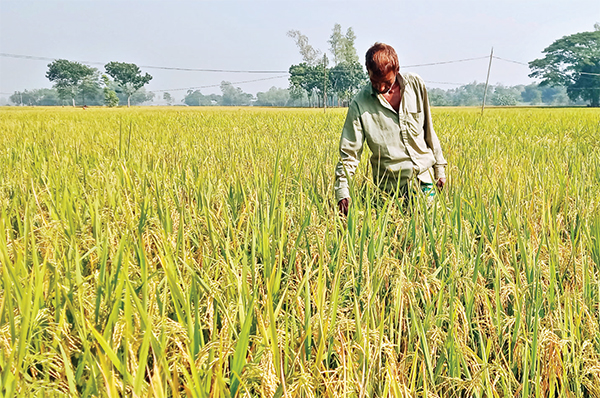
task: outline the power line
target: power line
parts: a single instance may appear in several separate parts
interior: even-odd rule
[[[145,65],[139,65],[140,68],[165,70],[186,71],[200,72],[233,73],[248,73],[271,74],[288,73],[288,71],[274,70],[240,70],[218,69],[192,68],[159,66]],[[42,57],[27,55],[0,53],[1,57],[15,58],[20,59],[26,59],[48,61],[53,61],[58,59],[56,58]],[[102,62],[92,61],[75,61],[83,64],[98,65],[106,65]]]
[[[222,85],[220,84],[215,84],[213,85],[209,85],[193,87],[182,88],[168,89],[155,90],[151,90],[149,91],[156,92],[161,92],[190,90],[208,88],[220,87]],[[278,76],[258,79],[243,81],[235,82],[231,82],[230,85],[248,83],[260,81],[270,80],[282,78],[286,78],[289,76],[285,75],[283,76]]]
[[[433,81],[423,80],[427,83],[439,84],[456,85],[466,85],[469,83],[463,83],[451,82],[447,82]]]
[[[518,61],[508,59],[499,57],[497,56],[493,56],[494,59],[503,60],[501,61],[509,62],[522,65],[529,66],[527,63],[525,63]]]
[[[529,66],[529,64],[517,61],[494,56],[493,58],[513,63],[522,65]],[[586,75],[600,76],[600,73],[580,72],[573,71],[576,73]]]
[[[48,61],[53,61],[59,59],[57,58],[42,57],[36,56],[26,55],[12,54],[4,53],[0,53],[1,58],[2,57],[12,58],[25,59],[35,60]],[[87,64],[104,65],[104,63],[89,61],[74,61],[77,62]]]
[[[289,73],[288,71],[278,70],[243,70],[221,69],[194,68],[178,67],[156,66],[154,65],[140,65],[141,68],[183,71],[210,72],[227,73],[266,73],[270,74],[281,73]],[[410,67],[420,67],[456,63],[465,62],[489,58],[485,56],[482,57],[478,57],[454,60],[420,64],[404,65],[401,66],[406,68]],[[27,55],[4,53],[0,53],[1,58],[2,57],[47,61],[53,61],[59,58],[34,56],[32,55]],[[99,65],[104,65],[104,62],[92,61],[75,61],[86,64]]]
[[[430,66],[446,64],[465,62],[470,61],[483,59],[487,59],[490,57],[488,56],[482,56],[484,57],[479,57],[463,59],[455,60],[445,61],[430,63],[421,64],[407,65],[402,65],[400,66],[406,68],[411,67],[417,67]]]

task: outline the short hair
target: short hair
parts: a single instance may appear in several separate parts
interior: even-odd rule
[[[368,71],[377,76],[384,76],[393,71],[397,73],[399,70],[399,64],[397,55],[394,49],[389,45],[377,42],[369,48],[366,54],[366,67]]]

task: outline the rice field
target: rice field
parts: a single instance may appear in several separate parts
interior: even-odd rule
[[[333,192],[333,172],[345,109],[289,110],[242,108],[137,108],[127,109],[9,108],[0,110],[0,386],[1,396],[75,397],[600,397],[600,109],[488,109],[482,118],[478,109],[434,109],[434,123],[449,164],[447,188],[430,204],[417,194],[407,203],[383,195],[372,185],[366,152],[352,187],[352,202],[347,220],[338,217]]]

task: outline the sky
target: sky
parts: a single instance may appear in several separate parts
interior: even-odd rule
[[[158,1],[142,0],[14,1],[0,0],[0,53],[91,62],[102,71],[102,64],[112,61],[135,63],[154,77],[146,87],[150,91],[168,90],[179,102],[189,88],[202,87],[203,94],[220,93],[218,86],[224,79],[250,93],[268,90],[272,86],[284,88],[289,85],[285,73],[267,74],[175,71],[147,68],[153,66],[206,69],[287,71],[291,65],[303,62],[294,41],[285,34],[290,30],[298,30],[308,37],[312,46],[328,53],[328,40],[335,22],[341,24],[343,31],[352,26],[356,35],[356,48],[362,64],[367,49],[376,41],[388,43],[397,50],[402,70],[418,73],[430,87],[451,88],[474,81],[485,82],[491,48],[496,56],[525,64],[543,56],[542,51],[555,40],[569,34],[593,30],[594,23],[600,22],[600,0],[433,0],[429,1],[251,0]],[[0,56],[0,97],[7,97],[15,91],[52,86],[45,76],[49,61]],[[491,67],[490,84],[512,85],[532,83],[527,65],[494,59]],[[410,66],[478,57],[482,59],[429,66]]]

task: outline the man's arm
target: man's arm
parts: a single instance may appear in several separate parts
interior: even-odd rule
[[[427,91],[424,83],[421,80],[421,86],[425,119],[424,122],[424,134],[425,142],[432,151],[436,162],[433,167],[436,184],[439,188],[443,187],[446,181],[445,168],[447,166],[447,162],[444,157],[438,138],[433,126],[429,101]]]
[[[356,170],[359,164],[363,148],[364,138],[363,130],[357,103],[353,101],[350,105],[341,135],[339,147],[340,159],[335,169],[335,193],[339,208],[341,213],[347,214],[348,208],[348,199],[350,196],[349,189],[348,178],[354,176]]]

